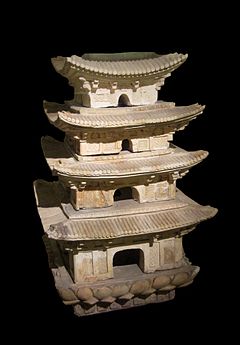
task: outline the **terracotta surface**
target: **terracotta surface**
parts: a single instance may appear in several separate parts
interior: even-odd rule
[[[51,59],[55,69],[69,80],[74,89],[74,99],[63,104],[44,102],[44,108],[50,122],[66,134],[63,143],[47,136],[42,139],[42,147],[49,166],[58,181],[50,182],[39,180],[34,183],[37,205],[45,232],[44,239],[57,289],[64,303],[73,306],[74,313],[79,316],[110,311],[170,300],[174,298],[176,288],[185,286],[191,283],[200,269],[196,266],[192,266],[186,257],[182,245],[182,236],[190,232],[202,221],[213,217],[217,211],[214,207],[199,205],[176,188],[176,180],[184,176],[190,169],[207,157],[208,152],[200,150],[188,152],[170,143],[175,132],[183,129],[204,110],[204,106],[197,104],[186,106],[177,106],[172,102],[157,101],[157,95],[166,78],[187,59],[187,55],[177,54],[160,55],[148,53],[97,54],[87,54],[80,57],[59,57]]]
[[[70,57],[60,57],[52,58],[52,62],[57,72],[68,78],[70,83],[74,88],[74,103],[81,104],[86,107],[100,108],[105,107],[123,105],[134,105],[151,104],[157,102],[158,93],[166,78],[187,59],[187,55],[177,54],[159,55],[155,53],[146,53],[133,53],[107,54],[86,54],[81,57],[74,55]]]

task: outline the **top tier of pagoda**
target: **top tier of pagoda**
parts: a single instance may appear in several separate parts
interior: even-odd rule
[[[152,52],[136,52],[132,53],[106,54],[85,54],[81,57],[76,56],[52,58],[52,62],[57,72],[66,77],[74,88],[74,103],[85,107],[98,108],[123,105],[142,105],[153,104],[157,101],[158,93],[166,78],[187,59],[187,54],[184,55],[176,53],[164,55],[159,55]]]
[[[63,104],[58,104],[50,102],[45,102],[44,107],[50,122],[66,133],[64,146],[73,154],[76,160],[81,160],[86,156],[117,154],[125,150],[135,153],[150,151],[156,155],[172,152],[169,143],[172,139],[172,134],[176,131],[184,128],[189,122],[203,112],[204,106],[197,104],[186,106],[177,106],[172,102],[157,101],[158,91],[160,87],[173,70],[180,66],[186,59],[188,55],[178,54],[158,55],[154,53],[121,53],[119,54],[86,54],[81,57],[74,56],[53,58],[52,62],[57,71],[69,79],[70,84],[74,86],[74,99]],[[59,170],[55,163],[55,169]]]

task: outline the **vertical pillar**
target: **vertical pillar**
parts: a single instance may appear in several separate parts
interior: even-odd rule
[[[93,263],[92,252],[79,252],[78,254],[74,254],[73,256],[74,272],[74,279],[75,283],[79,282],[86,281],[92,277],[93,275]]]
[[[93,272],[95,277],[100,278],[108,277],[107,257],[107,252],[105,251],[95,250],[92,252],[93,256]]]
[[[149,251],[149,272],[153,272],[156,271],[159,267],[160,263],[159,256],[159,244],[156,242],[155,241],[151,247],[150,245],[148,249]]]

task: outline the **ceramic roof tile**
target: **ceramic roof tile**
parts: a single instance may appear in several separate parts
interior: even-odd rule
[[[57,110],[61,109],[61,105],[53,104],[55,103],[45,102],[45,111],[49,119],[55,126],[60,128],[69,125],[80,127],[99,128],[108,128],[129,126],[146,125],[151,124],[177,122],[183,120],[189,120],[189,121],[202,113],[205,107],[198,104],[194,104],[187,106],[170,106],[165,108],[160,102],[151,106],[130,107],[129,109],[124,111],[120,108],[113,108],[97,109],[97,112],[92,109],[88,111],[85,107],[80,107],[78,112],[72,110],[63,106],[62,105],[63,110]]]
[[[71,66],[77,68],[79,72],[84,74],[84,71],[89,71],[98,74],[112,76],[124,76],[126,75],[135,76],[154,73],[154,74],[165,71],[173,70],[183,63],[187,58],[187,54],[180,54],[176,53],[164,55],[160,55],[154,54],[155,55],[148,58],[146,58],[143,52],[143,58],[131,58],[131,54],[128,59],[121,60],[121,56],[118,60],[112,59],[114,60],[109,59],[106,54],[106,60],[100,60],[102,61],[94,60],[89,60],[89,56],[84,57],[79,57],[75,55],[68,57],[60,57],[52,58],[52,62],[55,68],[59,73],[64,74],[68,73]]]
[[[54,171],[61,175],[94,177],[99,176],[105,177],[112,176],[119,176],[133,174],[144,174],[154,172],[164,172],[179,169],[186,169],[195,165],[207,157],[208,152],[201,150],[190,152],[183,151],[175,152],[164,155],[136,158],[129,159],[111,161],[81,162],[75,161],[71,162],[62,160],[60,163],[58,159],[50,159],[49,163]],[[43,148],[44,150],[44,143]]]
[[[67,220],[61,223],[51,225],[47,232],[48,236],[52,239],[73,241],[74,240],[88,240],[107,239],[123,237],[129,235],[135,235],[155,233],[175,229],[179,229],[193,225],[212,217],[216,214],[217,210],[209,206],[189,205],[178,209],[163,210],[157,213],[151,213],[105,218],[99,218],[72,220]]]

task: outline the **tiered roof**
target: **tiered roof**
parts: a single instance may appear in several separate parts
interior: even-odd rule
[[[113,206],[108,207],[107,212],[103,209],[94,210],[90,209],[75,211],[69,202],[64,204],[59,196],[52,204],[45,207],[40,204],[39,211],[48,237],[58,240],[77,241],[107,240],[129,236],[146,235],[161,233],[164,237],[165,232],[173,236],[187,229],[189,231],[198,223],[215,215],[216,209],[195,203],[178,191],[176,200],[160,201],[143,204],[138,203],[133,200],[124,200],[120,208]],[[130,154],[123,154],[95,157],[80,157],[78,161],[72,155],[66,144],[47,137],[42,140],[43,150],[48,163],[53,172],[61,177],[89,180],[94,180],[119,178],[186,171],[206,158],[208,153],[202,150],[191,152],[187,152],[172,145],[170,153],[160,155],[155,151]],[[104,89],[108,82],[112,85],[116,82],[122,85],[140,85],[155,85],[168,76],[187,59],[187,54],[177,54],[159,55],[155,53],[124,53],[120,54],[86,54],[81,57],[76,56],[52,58],[52,62],[57,72],[68,78],[72,85],[77,82],[87,80],[94,93],[101,82]],[[186,106],[176,106],[171,102],[158,102],[151,105],[95,109],[78,106],[69,101],[62,105],[45,101],[44,107],[50,122],[65,132],[79,133],[82,129],[86,132],[108,129],[127,128],[143,126],[166,126],[168,133],[183,127],[203,112],[204,106],[197,104]],[[45,190],[45,194],[52,200],[52,193]]]
[[[61,205],[60,198],[61,193],[58,189],[57,183],[42,182],[36,182],[35,188],[38,202],[40,215],[46,232],[49,238],[60,240],[76,241],[81,240],[103,240],[128,236],[162,233],[177,229],[181,231],[187,228],[192,227],[202,221],[212,217],[216,214],[217,210],[209,206],[202,206],[193,201],[178,190],[177,195],[175,200],[160,201],[156,202],[139,204],[133,200],[127,200],[121,201],[121,210],[114,205],[106,209],[86,210],[75,211],[75,218],[72,214],[68,220],[69,215],[64,211],[66,204]],[[46,207],[42,207],[46,201],[47,203]],[[44,199],[41,201],[42,195]]]
[[[67,158],[59,159],[59,154],[56,159],[54,152],[58,153],[62,151],[63,157],[69,157],[69,153],[62,142],[58,142],[48,137],[42,140],[42,144],[45,156],[50,167],[54,172],[61,176],[84,177],[89,178],[100,177],[105,178],[145,175],[149,173],[162,173],[187,169],[197,164],[207,157],[208,152],[202,150],[190,152],[188,152],[177,147],[174,148],[171,153],[163,155],[152,155],[146,156],[145,153],[132,156],[131,154],[125,155],[118,155],[116,160],[108,156],[109,159],[98,160],[96,161],[92,160],[79,162],[73,158]],[[52,144],[55,145],[54,150]]]
[[[145,106],[139,106],[119,108],[102,108],[98,109],[82,107],[75,107],[70,105],[64,104],[63,105],[49,102],[45,102],[44,107],[50,122],[60,129],[71,131],[81,128],[92,128],[96,129],[105,128],[128,127],[157,124],[160,126],[171,124],[173,123],[177,125],[182,122],[188,123],[191,120],[195,118],[203,112],[205,106],[197,104],[186,106],[176,106],[171,102],[157,102],[156,104]]]
[[[103,54],[86,54],[81,57],[74,55],[70,57],[60,57],[52,58],[52,62],[57,72],[68,78],[69,80],[77,78],[80,75],[86,77],[86,79],[111,80],[131,79],[148,80],[151,84],[154,79],[157,83],[157,80],[165,76],[177,68],[187,59],[188,55],[180,54],[176,53],[164,55],[159,55],[155,53],[143,53],[139,52],[137,53]]]
[[[129,236],[150,234],[168,231],[174,229],[180,229],[195,225],[206,219],[213,217],[217,213],[215,209],[209,206],[195,206],[189,205],[178,209],[165,210],[152,213],[104,218],[69,220],[56,224],[51,225],[47,232],[49,238],[72,241],[77,240],[93,240],[110,239]]]

